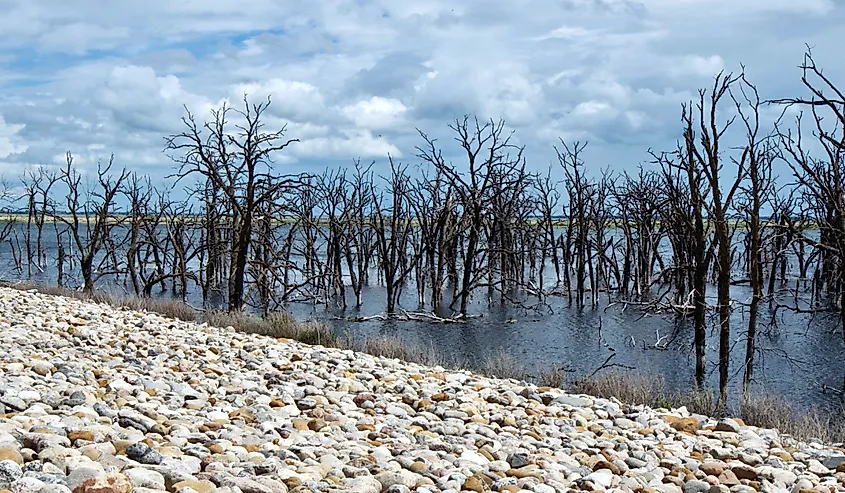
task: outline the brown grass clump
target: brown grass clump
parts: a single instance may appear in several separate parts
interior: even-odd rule
[[[571,390],[576,393],[589,395],[604,398],[614,397],[623,402],[634,404],[641,404],[660,407],[661,399],[664,395],[664,383],[662,378],[634,373],[626,373],[614,371],[587,378],[574,381],[571,386]]]
[[[799,410],[792,406],[781,397],[770,394],[755,394],[745,398],[741,406],[740,415],[747,424],[765,428],[775,428],[800,440],[807,440],[814,439],[829,443],[838,443],[845,442],[845,414],[843,410],[833,413],[825,412],[814,406]]]
[[[481,373],[493,377],[506,379],[525,380],[528,376],[525,368],[514,356],[504,351],[500,350],[493,353],[485,360],[480,369]]]
[[[241,312],[209,311],[204,315],[204,321],[210,325],[223,328],[230,327],[240,332],[261,335],[276,338],[292,339],[310,345],[321,345],[327,347],[345,347],[339,337],[325,324],[310,322],[299,324],[292,315],[286,312],[273,312],[263,318]]]
[[[559,367],[550,367],[540,371],[538,378],[538,385],[556,388],[563,388],[566,383],[566,369]]]
[[[434,346],[412,345],[406,343],[396,336],[370,336],[357,343],[351,342],[349,347],[356,351],[379,357],[395,359],[427,366],[460,367],[456,362],[448,362],[442,357],[442,352],[438,352]]]

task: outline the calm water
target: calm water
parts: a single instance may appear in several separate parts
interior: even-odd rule
[[[372,335],[396,336],[409,343],[432,346],[451,358],[459,358],[473,364],[500,350],[511,354],[534,373],[548,366],[566,367],[576,375],[589,374],[615,352],[614,363],[635,367],[637,371],[661,374],[669,389],[687,389],[693,384],[695,367],[691,322],[668,315],[644,315],[633,306],[623,309],[622,305],[580,311],[568,306],[565,298],[548,298],[551,309],[540,313],[516,308],[488,307],[485,296],[477,296],[470,311],[483,316],[460,324],[436,324],[413,321],[384,321],[350,322],[345,318],[380,314],[384,311],[384,288],[371,285],[364,290],[362,308],[340,312],[322,305],[296,304],[288,308],[300,319],[309,318],[324,320],[341,333],[350,333],[356,339]],[[845,371],[845,346],[836,314],[796,314],[782,310],[773,318],[763,302],[758,327],[758,354],[755,361],[755,387],[782,395],[799,408],[814,404],[829,408],[839,405],[841,397],[829,391],[823,392],[823,386],[842,388]],[[735,403],[741,387],[747,317],[746,309],[736,307],[732,321],[731,396]],[[43,272],[33,272],[32,280],[55,285],[56,240],[52,231],[44,235],[48,261],[53,264]],[[27,278],[26,269],[21,276],[15,267],[8,241],[0,246],[0,278],[7,280]],[[707,340],[708,383],[715,388],[718,383],[717,356],[718,334],[711,328]],[[404,307],[416,310],[413,285],[406,287]],[[750,297],[748,287],[734,287],[733,298],[746,303]],[[97,288],[123,293],[123,287],[101,279]],[[201,305],[201,293],[195,288],[189,295],[189,303]],[[670,342],[665,350],[647,348],[657,342],[658,336]],[[354,297],[349,293],[348,306],[354,306]],[[716,327],[714,311],[710,325]],[[710,296],[715,295],[715,288],[710,288]]]

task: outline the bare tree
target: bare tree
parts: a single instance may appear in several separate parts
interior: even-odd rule
[[[437,147],[436,140],[419,131],[425,145],[417,147],[420,159],[440,170],[453,187],[460,202],[467,231],[467,237],[463,251],[463,261],[460,278],[460,286],[453,301],[459,303],[459,314],[466,316],[468,309],[469,301],[473,291],[480,281],[477,275],[480,260],[487,253],[481,244],[484,222],[492,199],[515,183],[514,172],[524,168],[523,148],[510,143],[512,133],[506,133],[504,121],[490,121],[483,124],[476,118],[471,122],[469,116],[465,116],[449,126],[467,159],[468,172],[464,173],[443,158],[442,150]],[[505,177],[500,181],[496,182],[496,177]]]
[[[279,191],[297,183],[293,177],[274,174],[272,157],[299,139],[285,139],[286,127],[272,132],[265,132],[262,117],[271,104],[270,99],[257,104],[250,104],[244,95],[244,110],[235,110],[226,104],[212,112],[212,119],[199,127],[190,111],[185,108],[187,114],[182,120],[187,130],[167,137],[165,149],[179,166],[175,175],[178,181],[192,175],[199,175],[212,184],[221,194],[227,206],[232,232],[231,240],[228,303],[229,311],[237,311],[243,309],[248,257],[253,238],[253,222],[257,212],[268,202],[278,196]],[[229,116],[233,112],[245,121],[230,127]]]
[[[64,224],[77,252],[83,284],[83,293],[94,294],[96,280],[105,275],[121,273],[120,267],[114,263],[113,254],[116,250],[112,236],[112,231],[125,220],[116,211],[116,200],[130,174],[123,168],[116,177],[111,174],[114,155],[110,157],[108,165],[104,166],[98,163],[97,172],[97,182],[85,190],[81,182],[82,176],[73,163],[72,153],[66,152],[66,164],[58,173],[58,181],[67,189],[63,204],[67,209],[66,214],[53,206],[52,215],[55,220]]]

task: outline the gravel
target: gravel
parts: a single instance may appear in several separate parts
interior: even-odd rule
[[[739,419],[718,420],[691,414],[684,409],[658,410],[506,380],[412,364],[356,353],[167,319],[161,316],[11,289],[0,290],[0,489],[16,493],[136,493],[439,492],[473,491],[532,492],[607,491],[633,493],[799,493],[845,491],[845,450],[828,445],[798,442],[775,431],[747,426]]]

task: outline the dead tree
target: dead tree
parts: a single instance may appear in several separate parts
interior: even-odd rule
[[[773,192],[772,164],[776,155],[770,135],[760,134],[760,112],[761,102],[756,86],[750,83],[743,72],[730,94],[746,132],[746,141],[740,158],[734,161],[739,170],[747,169],[747,178],[742,185],[737,207],[747,228],[746,237],[747,269],[752,294],[750,303],[744,365],[743,394],[747,397],[752,377],[756,344],[759,305],[764,293],[764,277],[762,255],[764,250],[763,235],[764,224],[761,218],[761,212],[770,204]]]
[[[538,197],[538,205],[541,216],[542,232],[540,268],[538,274],[537,288],[539,297],[543,296],[544,289],[543,282],[546,259],[550,258],[555,274],[555,289],[561,284],[561,263],[558,246],[558,235],[556,229],[555,216],[558,209],[561,196],[558,187],[561,182],[552,180],[552,170],[551,165],[545,174],[538,176],[534,183],[535,190]]]
[[[178,181],[193,175],[199,175],[212,184],[221,194],[228,211],[231,228],[228,291],[228,310],[239,311],[244,305],[246,278],[249,250],[253,240],[253,222],[257,212],[267,202],[277,196],[280,190],[294,185],[297,181],[289,176],[274,174],[272,157],[299,139],[285,139],[286,127],[272,132],[264,132],[262,116],[270,105],[270,100],[257,104],[250,104],[244,95],[244,110],[235,110],[226,104],[212,112],[212,119],[199,126],[190,112],[185,108],[187,114],[182,120],[186,128],[182,133],[167,136],[165,149],[177,164],[176,177]],[[232,112],[244,122],[230,125],[229,117]]]
[[[431,310],[438,311],[441,307],[444,285],[446,281],[446,265],[457,262],[453,258],[457,250],[453,246],[458,240],[456,205],[453,188],[444,173],[437,168],[432,170],[422,169],[419,177],[409,189],[409,202],[417,219],[420,238],[420,253],[421,259],[418,264],[418,269],[422,272],[418,275],[419,305],[424,305],[426,285],[430,291]]]
[[[408,199],[408,191],[409,179],[406,173],[406,167],[396,163],[390,158],[391,175],[386,179],[389,204],[385,204],[384,192],[378,192],[373,185],[370,190],[373,204],[372,228],[376,241],[376,249],[386,291],[386,310],[388,314],[394,313],[401,294],[401,288],[417,263],[417,256],[408,256],[413,230],[413,215]]]
[[[802,200],[820,229],[818,241],[803,234],[801,242],[812,246],[817,259],[817,265],[814,276],[814,298],[818,299],[823,290],[831,298],[838,301],[831,304],[840,310],[843,330],[845,336],[845,280],[842,273],[845,262],[845,185],[845,105],[845,94],[819,68],[808,48],[802,66],[802,83],[810,93],[810,97],[782,99],[774,101],[781,104],[806,108],[812,115],[811,126],[815,144],[820,150],[819,155],[812,154],[804,140],[803,117],[798,115],[794,129],[786,130],[779,124],[778,132],[784,158],[789,165],[802,192]]]
[[[731,298],[730,294],[732,259],[731,231],[728,222],[735,193],[746,174],[743,162],[738,163],[738,169],[727,191],[723,191],[721,182],[724,163],[720,149],[721,139],[733,122],[733,117],[720,125],[718,106],[736,80],[729,74],[720,73],[716,76],[712,90],[708,94],[706,90],[699,90],[699,100],[695,106],[685,106],[682,115],[684,126],[684,140],[690,161],[687,165],[703,170],[706,181],[709,200],[705,202],[709,221],[713,223],[713,235],[712,240],[715,246],[715,266],[717,273],[717,301],[719,316],[719,377],[720,405],[724,407],[726,403],[730,356],[730,330]]]
[[[113,243],[112,232],[125,220],[117,211],[117,198],[129,176],[129,172],[123,168],[118,176],[112,175],[113,155],[104,167],[98,163],[96,184],[85,190],[81,182],[82,176],[73,164],[72,153],[66,152],[66,165],[58,172],[58,181],[67,190],[63,204],[67,209],[66,214],[57,210],[54,203],[51,213],[54,220],[63,223],[75,247],[79,262],[83,285],[83,292],[90,295],[94,293],[96,280],[104,276],[122,273],[122,268],[113,262],[113,255],[117,248]]]
[[[590,241],[590,213],[593,206],[592,202],[595,189],[594,184],[584,176],[584,163],[582,155],[587,143],[576,142],[571,146],[561,139],[561,148],[555,147],[558,161],[565,174],[564,184],[568,195],[568,220],[566,250],[568,258],[574,257],[576,307],[582,310],[585,306],[585,298],[587,275],[587,271],[592,253]],[[595,285],[589,287],[595,290]]]
[[[30,276],[34,255],[37,269],[43,271],[46,261],[46,253],[43,246],[43,232],[50,200],[50,191],[59,178],[55,171],[39,166],[36,170],[28,169],[22,179],[27,205],[27,215],[26,234],[28,266]],[[35,226],[35,240],[34,253],[31,244],[32,226]]]
[[[511,143],[511,133],[506,133],[504,121],[490,121],[483,124],[476,118],[471,121],[468,115],[449,125],[466,157],[468,171],[464,173],[457,167],[443,158],[442,150],[437,147],[436,140],[418,130],[425,144],[417,147],[419,158],[441,171],[453,187],[460,204],[466,233],[466,242],[460,242],[463,247],[460,286],[457,290],[452,305],[459,303],[459,314],[466,316],[473,291],[480,282],[477,274],[481,264],[481,257],[487,252],[481,243],[483,230],[491,200],[514,183],[513,173],[523,166],[523,149]],[[496,184],[496,177],[507,177]]]

